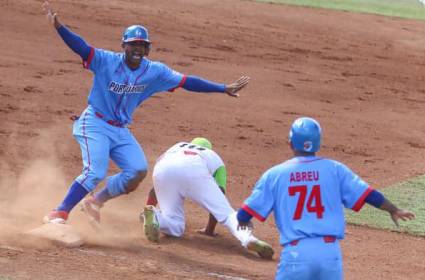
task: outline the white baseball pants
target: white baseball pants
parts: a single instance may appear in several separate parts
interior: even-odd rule
[[[217,221],[226,227],[241,243],[244,248],[249,242],[257,240],[250,232],[237,230],[238,222],[236,216],[236,212],[231,206],[225,196],[220,190],[213,177],[209,172],[202,158],[195,156],[188,156],[186,157],[170,155],[162,159],[155,165],[153,173],[153,179],[154,187],[159,205],[161,210],[156,212],[156,215],[162,232],[168,235],[179,237],[183,235],[185,228],[184,199],[189,198],[205,209],[215,217]]]

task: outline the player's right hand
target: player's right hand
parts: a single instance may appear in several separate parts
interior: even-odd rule
[[[57,13],[53,11],[50,5],[50,3],[49,1],[45,1],[42,5],[43,10],[46,14],[47,20],[56,28],[60,27],[60,25],[57,18]]]
[[[398,220],[400,219],[404,221],[411,220],[412,220],[415,218],[415,214],[412,212],[405,210],[401,209],[397,209],[396,211],[390,214],[393,221],[398,228],[399,226]]]

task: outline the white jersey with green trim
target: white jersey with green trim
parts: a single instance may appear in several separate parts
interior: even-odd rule
[[[198,145],[187,142],[179,142],[170,148],[158,158],[157,163],[166,157],[167,158],[175,157],[175,160],[182,159],[189,160],[194,159],[192,160],[197,160],[202,159],[212,177],[216,170],[222,166],[224,166],[224,162],[218,154],[212,150],[203,147]]]

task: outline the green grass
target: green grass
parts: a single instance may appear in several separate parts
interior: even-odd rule
[[[351,224],[364,225],[376,228],[385,229],[408,233],[414,235],[421,236],[425,236],[425,175],[413,179],[396,185],[381,189],[385,196],[400,208],[411,210],[415,213],[416,219],[412,221],[400,221],[400,228],[397,230],[388,213],[367,205],[366,204],[358,214],[351,211],[346,212],[347,221]]]
[[[425,20],[425,8],[418,0],[257,0],[258,2],[262,2],[286,4],[332,9],[377,14],[396,17],[416,19]]]

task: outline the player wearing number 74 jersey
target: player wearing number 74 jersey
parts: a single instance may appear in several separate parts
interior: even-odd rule
[[[294,153],[294,157],[266,171],[258,181],[250,197],[246,199],[238,213],[239,227],[246,227],[253,216],[263,222],[273,210],[278,230],[280,234],[280,243],[284,246],[275,279],[320,280],[335,280],[343,279],[342,259],[339,241],[344,238],[345,224],[343,208],[349,208],[355,211],[359,211],[365,202],[388,212],[397,226],[399,219],[409,220],[414,218],[414,214],[398,208],[389,201],[379,192],[373,189],[357,175],[343,164],[337,161],[316,156],[321,140],[321,128],[318,122],[310,118],[299,118],[293,123],[289,133],[289,143]]]

